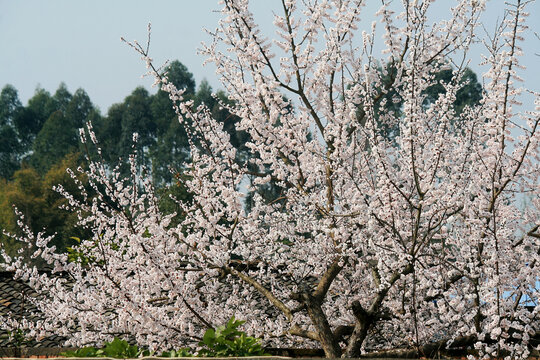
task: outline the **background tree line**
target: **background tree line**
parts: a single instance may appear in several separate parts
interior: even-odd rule
[[[152,177],[159,194],[162,211],[169,213],[177,210],[175,202],[170,199],[170,193],[179,199],[188,196],[175,178],[181,171],[183,164],[189,160],[189,147],[187,135],[179,122],[167,93],[161,90],[152,95],[142,87],[137,87],[120,103],[114,104],[102,115],[83,88],[71,93],[62,82],[54,94],[38,87],[26,106],[20,102],[16,88],[6,84],[0,92],[0,229],[13,234],[21,233],[17,223],[18,217],[13,210],[14,205],[24,217],[25,224],[35,233],[45,230],[47,234],[57,234],[54,243],[59,251],[63,251],[73,242],[72,237],[85,237],[84,231],[76,227],[77,215],[62,208],[66,200],[52,188],[58,184],[68,190],[75,190],[75,184],[66,170],[85,166],[85,156],[98,156],[95,150],[82,147],[79,141],[79,131],[90,120],[101,149],[102,160],[110,167],[120,166],[125,172],[129,171],[127,161],[129,155],[135,153]],[[213,95],[211,86],[204,79],[197,88],[193,76],[183,64],[174,60],[167,69],[169,80],[179,89],[185,89],[186,98],[193,101],[195,107],[203,103],[208,105],[214,116],[222,120],[229,131],[234,142],[240,148],[245,141],[242,134],[234,131],[235,119],[218,102],[227,100],[223,91]],[[13,253],[17,246],[4,234],[0,234],[0,240],[9,253]],[[133,133],[138,133],[138,141],[133,141]]]
[[[151,174],[160,199],[161,210],[166,213],[179,212],[179,208],[170,195],[180,199],[190,198],[180,182],[183,164],[189,161],[190,155],[188,137],[179,121],[166,91],[158,90],[156,94],[151,94],[142,87],[137,87],[120,103],[114,104],[102,115],[83,88],[71,93],[63,82],[53,94],[39,87],[25,107],[19,99],[16,88],[11,85],[5,85],[0,94],[0,229],[16,235],[21,231],[17,223],[18,217],[13,210],[14,205],[24,217],[25,224],[35,233],[45,230],[48,235],[57,234],[53,243],[61,252],[73,243],[73,237],[83,238],[89,235],[76,226],[77,215],[62,208],[66,200],[52,188],[59,184],[69,191],[77,188],[66,169],[85,166],[85,156],[99,156],[94,150],[82,147],[79,141],[79,131],[90,120],[101,148],[102,160],[111,167],[120,166],[125,174],[129,173],[127,161],[130,154],[135,153],[140,161]],[[168,79],[179,89],[185,89],[186,100],[192,100],[195,107],[204,103],[211,109],[213,117],[223,122],[240,157],[245,143],[248,139],[245,133],[236,131],[235,124],[238,119],[231,115],[219,102],[228,103],[226,93],[219,91],[213,95],[211,86],[204,79],[197,87],[193,76],[181,62],[173,61],[167,69]],[[465,106],[477,103],[482,97],[482,86],[478,83],[476,74],[467,68],[463,77],[464,86],[458,92],[455,104],[459,113]],[[439,84],[426,89],[424,103],[429,106],[445,91],[442,83],[452,79],[452,69],[446,69],[433,75]],[[258,192],[266,201],[273,201],[279,197],[282,189],[270,184],[252,185],[254,189],[245,199],[246,209],[250,208],[254,192]],[[392,89],[381,98],[381,106],[391,110],[399,117],[403,101]],[[380,131],[387,138],[395,137],[400,129],[394,124],[390,126],[380,120]],[[14,253],[18,246],[7,236],[0,233],[0,241],[9,253]],[[384,71],[387,77],[393,76],[394,69],[389,63]],[[139,134],[137,142],[133,142],[133,133]],[[359,117],[363,106],[359,103]]]

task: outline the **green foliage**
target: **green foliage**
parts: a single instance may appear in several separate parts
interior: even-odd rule
[[[188,348],[180,348],[182,349],[167,351],[163,352],[160,356],[161,357],[190,357],[194,356],[190,349]]]
[[[42,191],[42,196],[46,205],[46,209],[41,216],[41,222],[49,235],[56,233],[55,242],[51,245],[56,245],[59,251],[64,251],[67,245],[73,242],[72,237],[88,238],[90,235],[90,231],[77,227],[78,218],[76,211],[69,211],[63,208],[68,205],[68,201],[60,194],[53,189],[54,186],[61,185],[64,189],[72,194],[77,198],[81,196],[77,184],[66,171],[67,168],[73,169],[78,179],[83,186],[87,184],[88,180],[84,174],[78,173],[75,169],[82,165],[82,156],[78,153],[73,153],[67,155],[57,163],[50,168],[41,181]]]
[[[98,355],[98,349],[94,347],[84,347],[74,351],[70,351],[62,352],[59,354],[60,356],[73,357],[94,357],[103,356],[102,354]]]
[[[33,123],[31,127],[35,134],[37,133],[46,120],[53,112],[57,110],[54,106],[54,102],[49,92],[43,89],[38,87],[35,91],[33,97],[29,99],[26,107],[32,115],[32,123]]]
[[[99,357],[122,358],[136,358],[144,356],[150,356],[154,354],[148,350],[135,345],[131,345],[126,341],[115,337],[112,342],[106,342],[103,347],[99,348],[90,346],[81,348],[74,351],[68,351],[60,353],[61,356],[72,357]],[[163,352],[159,357],[192,357],[193,355],[189,348],[182,348],[182,349]]]
[[[98,261],[95,257],[86,255],[88,251],[98,246],[98,243],[94,243],[87,249],[83,246],[81,246],[81,238],[76,237],[69,238],[77,242],[76,246],[71,246],[65,247],[68,255],[68,262],[79,263],[84,266],[91,264],[105,264],[102,260]]]
[[[220,326],[215,329],[208,329],[205,333],[202,341],[198,344],[203,348],[198,351],[198,356],[215,357],[240,356],[262,356],[267,355],[263,350],[260,339],[249,336],[248,337],[245,332],[237,330],[245,321],[236,320],[234,316],[224,326]]]
[[[105,343],[104,347],[100,348],[90,347],[86,347],[73,351],[62,352],[60,355],[68,357],[99,357],[124,358],[136,358],[142,356],[149,356],[150,352],[135,345],[131,345],[126,341],[115,337],[113,341]]]
[[[72,246],[66,247],[66,250],[69,262],[79,263],[84,266],[89,265],[96,265],[101,266],[105,264],[104,260],[88,254],[101,245],[104,245],[108,248],[114,251],[118,251],[122,248],[120,246],[121,240],[117,240],[108,242],[104,242],[102,236],[100,235],[96,238],[94,238],[90,241],[83,242],[79,237],[69,237],[76,243]],[[149,237],[150,235],[147,230],[143,235],[145,237]],[[123,254],[127,253],[126,252],[125,248],[122,253]]]
[[[220,326],[215,329],[208,329],[205,333],[202,340],[198,345],[202,347],[197,354],[198,357],[232,357],[255,356],[267,356],[262,347],[260,339],[246,335],[246,333],[237,329],[246,321],[236,320],[234,316],[224,326]],[[134,358],[154,355],[149,350],[130,344],[126,341],[115,337],[113,341],[105,343],[102,348],[88,347],[81,348],[74,351],[61,352],[60,356],[73,357],[100,357],[123,358]],[[195,355],[190,348],[182,348],[181,349],[166,351],[158,355],[161,357],[191,357]]]
[[[376,102],[375,115],[377,119],[377,126],[380,133],[384,138],[391,140],[395,139],[399,133],[399,120],[403,115],[403,100],[395,87],[390,87],[386,93]],[[453,104],[456,115],[460,115],[466,106],[472,106],[478,104],[482,98],[482,86],[478,81],[476,74],[470,68],[465,68],[459,83],[461,87],[456,94],[456,98]],[[436,102],[439,96],[446,94],[445,85],[453,81],[454,70],[449,68],[442,68],[433,73],[433,85],[429,86],[422,92],[423,100],[423,105],[427,107]],[[399,77],[396,67],[393,63],[387,63],[384,67],[380,66],[380,71],[383,84],[391,84],[395,79]],[[362,125],[365,121],[365,113],[360,103],[357,112],[357,116]],[[383,111],[394,115],[386,119],[380,116]],[[403,84],[407,83],[406,74],[401,74]],[[452,126],[459,129],[460,123],[453,123]]]
[[[9,178],[18,167],[19,158],[23,152],[22,145],[19,141],[15,121],[16,117],[20,113],[22,106],[18,98],[17,90],[12,85],[6,85],[0,93],[0,177]]]
[[[174,179],[171,169],[177,171],[181,169],[185,161],[188,161],[190,155],[188,137],[184,128],[179,122],[168,93],[160,89],[152,98],[151,108],[153,119],[156,124],[156,133],[157,141],[150,150],[153,159],[152,164],[152,172],[155,184],[159,186],[172,183]],[[185,98],[190,100],[193,96],[195,84],[191,74],[187,72],[181,73],[181,66],[175,66],[176,70],[173,68],[167,69],[169,76],[174,75],[175,78],[170,79],[177,87],[186,89]],[[188,119],[184,119],[187,123],[191,123]]]
[[[56,111],[49,117],[38,134],[33,145],[34,152],[31,159],[32,166],[42,173],[46,172],[54,164],[65,155],[76,150],[76,146],[77,136],[75,128],[65,131],[67,121],[64,115],[61,111]]]
[[[0,177],[9,178],[17,169],[19,165],[18,158],[21,152],[21,147],[19,142],[17,139],[17,135],[15,130],[12,126],[6,125],[4,126],[0,126],[0,144],[2,144],[0,148]]]
[[[173,60],[165,69],[169,82],[173,83],[177,89],[184,89],[187,94],[193,94],[195,90],[195,81],[191,72],[188,71],[187,67],[177,60]]]
[[[55,110],[49,115],[37,134],[33,144],[33,153],[30,158],[30,163],[34,167],[42,174],[46,172],[55,164],[68,154],[77,152],[79,149],[79,128],[82,128],[87,121],[99,119],[99,114],[93,105],[88,96],[82,89],[78,89],[71,97],[65,88],[60,87],[55,97],[50,98],[50,106]]]
[[[108,163],[114,167],[121,164],[121,170],[124,175],[129,174],[129,166],[126,162],[130,155],[135,152],[138,158],[138,163],[142,165],[149,166],[153,159],[149,155],[148,149],[154,146],[156,139],[156,123],[151,110],[152,97],[144,87],[137,87],[130,95],[125,98],[123,103],[112,105],[109,109],[107,117],[98,119],[94,124],[94,128],[97,135],[104,159]],[[138,139],[136,143],[133,142],[133,134],[138,133]]]
[[[72,237],[90,237],[89,230],[84,230],[76,226],[78,219],[76,212],[67,210],[60,207],[67,205],[67,200],[52,188],[58,184],[71,193],[77,194],[77,185],[66,171],[66,168],[76,169],[80,163],[80,155],[76,154],[69,154],[58,163],[53,166],[42,178],[36,170],[30,167],[24,167],[14,173],[11,182],[0,178],[0,228],[13,234],[20,235],[21,231],[17,225],[17,216],[12,209],[14,205],[23,215],[25,224],[35,233],[43,230],[48,235],[56,234],[54,239],[50,245],[55,245],[58,251],[65,251],[67,246],[74,242]],[[2,245],[10,255],[14,255],[16,251],[21,245],[0,234]],[[87,179],[80,173],[77,178],[83,184],[87,184]],[[25,248],[24,256],[30,256],[30,249]]]
[[[161,212],[165,214],[171,214],[176,213],[176,215],[171,222],[171,226],[176,226],[185,218],[185,214],[177,201],[190,202],[192,198],[192,195],[184,184],[188,177],[182,174],[177,174],[177,182],[157,189],[158,201],[158,205]]]
[[[9,341],[9,345],[18,348],[22,347],[26,345],[30,342],[29,339],[26,334],[22,329],[16,329],[11,331],[7,331],[7,333]]]
[[[13,86],[8,84],[4,87],[0,93],[0,126],[2,126],[13,122],[15,116],[18,111],[22,106],[18,97],[18,92]]]
[[[14,205],[24,216],[24,222],[32,229],[36,228],[38,231],[42,229],[41,217],[46,210],[46,205],[42,195],[41,179],[35,170],[31,168],[25,167],[15,172],[11,181],[6,181],[0,189],[0,227],[12,233],[20,234],[17,224],[17,218],[13,210]]]

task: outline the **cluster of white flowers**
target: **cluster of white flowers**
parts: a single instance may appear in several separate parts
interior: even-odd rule
[[[404,1],[402,11],[394,12],[384,0],[380,12],[387,59],[374,57],[375,27],[364,33],[358,28],[364,0],[283,2],[283,12],[275,16],[278,40],[265,38],[249,10],[247,0],[223,0],[223,18],[212,42],[201,50],[216,66],[233,105],[222,104],[240,119],[236,128],[249,133],[248,161],[241,164],[227,132],[203,105],[197,109],[154,69],[146,48],[133,44],[176,105],[180,121],[190,121],[191,160],[185,184],[194,199],[180,204],[185,218],[178,225],[170,226],[171,216],[160,214],[150,181],[138,177],[135,165],[131,179],[121,179],[118,172],[92,162],[87,173],[93,191],[80,187],[83,197],[65,194],[82,224],[94,232],[76,248],[81,256],[76,262],[47,248],[45,239],[27,232],[21,239],[65,276],[60,280],[29,268],[17,259],[8,259],[7,265],[48,297],[37,304],[47,317],[46,323],[25,324],[33,334],[54,333],[68,336],[72,344],[99,342],[124,333],[152,349],[175,348],[197,341],[205,328],[221,324],[233,315],[246,321],[246,330],[274,344],[317,343],[332,357],[356,357],[367,348],[419,347],[442,338],[450,344],[467,338],[482,354],[527,357],[529,339],[540,332],[539,307],[540,214],[539,155],[540,94],[535,93],[535,110],[521,113],[516,105],[525,90],[515,87],[526,3],[518,1],[488,47],[486,83],[482,101],[457,114],[454,106],[469,48],[476,34],[484,0],[457,0],[449,19],[429,24],[427,14],[434,1]],[[279,196],[270,200],[256,194],[249,212],[244,210],[242,180],[255,178],[252,189],[268,182],[280,187]],[[453,77],[433,104],[424,103],[426,89],[434,84],[434,75],[463,53],[463,60],[453,65]],[[386,110],[384,95],[392,91],[403,100],[402,115]],[[392,140],[381,133],[381,123],[400,129]],[[533,200],[523,212],[518,205],[524,194]],[[390,63],[393,71],[379,69]]]

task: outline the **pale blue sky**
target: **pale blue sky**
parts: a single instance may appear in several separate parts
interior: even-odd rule
[[[152,22],[152,33],[151,56],[158,62],[177,59],[184,63],[193,74],[198,84],[205,77],[215,89],[220,87],[212,67],[202,68],[203,58],[196,53],[201,41],[210,41],[202,28],[215,29],[219,16],[211,11],[219,8],[215,0],[150,0],[0,0],[0,88],[9,82],[18,89],[21,100],[25,103],[33,94],[37,85],[51,92],[55,91],[61,81],[65,82],[71,92],[82,86],[104,114],[111,104],[122,101],[136,86],[143,85],[149,89],[152,81],[140,79],[140,75],[146,71],[144,65],[133,51],[119,40],[122,35],[128,40],[138,39],[143,44],[146,40],[146,27],[148,22]],[[530,68],[524,73],[527,86],[540,92],[540,57],[533,55],[540,52],[540,41],[533,37],[531,31],[526,36],[524,64]],[[272,18],[271,7],[280,4],[275,0],[254,0],[254,7],[260,20],[270,23]],[[487,29],[492,30],[496,18],[503,15],[504,0],[491,0],[485,18]],[[529,26],[536,32],[540,32],[540,1],[530,6]],[[444,5],[450,6],[454,0],[440,0],[435,10],[444,16]],[[366,14],[373,14],[372,10],[379,4],[379,0],[367,0],[368,6]],[[472,67],[477,72],[482,71],[476,64],[481,59],[476,55]],[[365,24],[370,24],[373,18],[366,18]]]

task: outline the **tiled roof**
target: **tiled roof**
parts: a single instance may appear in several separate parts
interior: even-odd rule
[[[0,316],[8,318],[20,318],[24,316],[32,320],[38,320],[40,315],[32,301],[39,295],[23,281],[19,279],[15,280],[12,272],[0,271]],[[39,340],[40,341],[24,339],[24,344],[10,337],[9,332],[5,329],[0,327],[0,357],[3,349],[23,346],[29,348],[60,348],[66,339],[62,337],[53,335]]]

